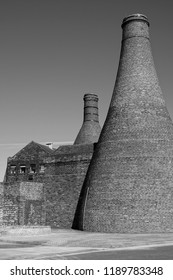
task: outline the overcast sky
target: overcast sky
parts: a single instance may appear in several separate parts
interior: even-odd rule
[[[149,17],[150,25],[150,36],[153,54],[157,72],[170,115],[173,120],[173,57],[172,52],[173,48],[172,17],[173,10],[172,1],[148,0],[143,1],[137,0],[52,0],[7,0],[1,1],[0,8],[0,129],[1,133],[0,144],[0,180],[2,181],[6,165],[7,157],[13,155],[32,140],[41,143],[49,141],[55,142],[74,141],[82,123],[83,113],[83,94],[91,92],[99,94],[100,123],[103,125],[110,102],[115,81],[119,58],[121,42],[121,24],[124,17],[134,13],[142,13]]]

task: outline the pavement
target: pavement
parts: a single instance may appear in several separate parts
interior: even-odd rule
[[[143,234],[128,234],[106,233],[97,233],[60,229],[52,229],[51,233],[36,235],[6,235],[0,234],[0,260],[4,260],[11,259],[15,260],[26,259],[38,260],[47,259],[120,259],[158,259],[157,256],[161,259],[173,259],[173,233]]]

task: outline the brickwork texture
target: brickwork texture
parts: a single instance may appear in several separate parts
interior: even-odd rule
[[[3,186],[4,195],[3,200],[3,225],[10,226],[15,225],[41,225],[45,224],[45,213],[43,205],[44,200],[43,197],[43,184],[35,182],[18,182],[14,183],[4,183]]]
[[[0,227],[3,223],[3,207],[4,203],[3,205],[4,199],[4,188],[3,183],[0,183]]]
[[[83,123],[81,128],[74,142],[75,146],[77,144],[86,144],[93,143],[97,142],[101,131],[101,128],[99,122],[98,103],[98,96],[95,94],[85,94],[84,97],[84,112]]]
[[[124,19],[122,26],[123,32],[120,59],[118,71],[114,89],[107,117],[96,148],[93,155],[82,189],[73,225],[73,228],[89,231],[107,232],[130,233],[173,232],[173,125],[166,107],[156,73],[152,55],[149,37],[149,24],[147,18],[142,15],[133,15]]]
[[[5,194],[3,204],[0,209],[3,214],[3,224],[7,226],[19,225],[23,226],[44,225],[60,228],[71,228],[77,203],[81,189],[93,152],[94,144],[84,144],[61,146],[52,152],[42,151],[42,147],[34,142],[30,142],[25,148],[20,151],[13,157],[9,159],[6,174],[6,181],[3,186],[4,194]],[[32,163],[36,164],[36,171],[33,175],[33,181],[29,181],[30,172],[29,171],[29,167]],[[21,165],[26,167],[25,173],[20,174],[20,167]],[[45,165],[44,173],[39,173],[40,165]],[[10,171],[11,166],[16,166],[15,173]]]
[[[84,94],[84,117],[82,126],[73,145],[68,145],[53,149],[32,141],[14,156],[8,159],[4,183],[0,185],[0,225],[13,226],[19,225],[24,226],[34,226],[45,225],[60,228],[69,228],[97,232],[136,233],[173,232],[173,125],[167,110],[157,76],[152,55],[149,36],[149,22],[145,15],[135,14],[124,19],[122,25],[123,30],[121,51],[119,65],[114,89],[106,120],[102,132],[99,124],[98,107],[98,97],[94,94]]]
[[[71,146],[71,148],[67,147],[68,154],[66,154],[66,147],[62,147],[63,153],[57,154],[53,162],[48,163],[47,168],[45,182],[45,192],[46,214],[46,225],[50,225],[51,227],[66,228],[71,228],[79,196],[81,189],[93,152],[93,144],[86,145],[79,145]]]

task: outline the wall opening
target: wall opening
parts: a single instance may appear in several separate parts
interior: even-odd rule
[[[30,168],[29,172],[32,173],[36,173],[36,164],[30,164]]]
[[[21,165],[19,171],[20,174],[25,174],[26,172],[26,166],[25,165]]]
[[[16,174],[16,165],[11,165],[10,168],[10,174]]]

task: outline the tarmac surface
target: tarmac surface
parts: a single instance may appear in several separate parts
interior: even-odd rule
[[[125,260],[129,259],[142,260],[152,259],[163,260],[173,260],[173,233],[153,234],[137,234],[95,233],[78,231],[72,230],[52,229],[51,233],[39,235],[8,235],[0,233],[0,260],[6,260],[10,259],[17,260],[25,259],[40,260],[61,260],[67,259],[72,260],[97,260],[101,259],[110,260]]]

